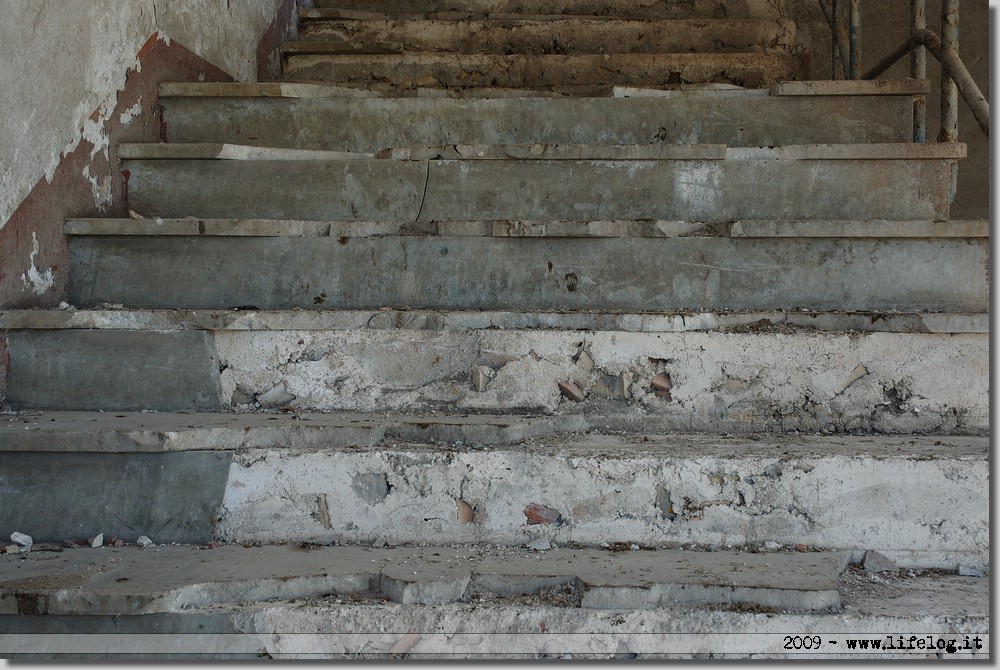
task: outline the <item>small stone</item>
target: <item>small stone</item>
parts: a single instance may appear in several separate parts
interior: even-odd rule
[[[15,544],[5,546],[5,553],[11,554],[22,553],[26,553],[30,552],[30,546],[26,547]]]
[[[631,396],[631,387],[636,377],[635,373],[629,371],[625,371],[617,378],[616,387],[616,394],[623,399],[629,399]]]
[[[144,218],[141,214],[138,213],[131,209],[129,209],[128,212],[129,218],[135,220],[140,220]]]
[[[92,548],[97,548],[102,546],[104,542],[104,537],[103,533],[99,533],[99,534],[87,540]]]
[[[610,544],[607,542],[602,542],[598,545],[602,548],[606,549],[610,548]]]
[[[549,540],[545,538],[540,538],[526,544],[527,548],[537,551],[545,551],[551,549],[551,544]]]
[[[462,499],[456,499],[457,519],[459,523],[471,523],[474,519],[474,508]]]
[[[654,390],[664,392],[670,391],[672,388],[672,382],[669,374],[662,373],[652,377],[651,384]]]
[[[152,540],[146,536],[142,535],[137,539],[136,544],[141,547],[144,548],[155,546]]]
[[[897,570],[897,566],[894,561],[877,551],[870,550],[866,551],[863,565],[866,570],[873,573],[882,572],[891,572]]]
[[[558,524],[563,520],[560,511],[537,504],[530,504],[523,509],[528,524]]]
[[[126,544],[121,538],[113,537],[109,543],[109,546],[118,547],[122,547]]]
[[[958,569],[958,573],[960,576],[975,577],[983,577],[984,573],[980,570],[971,566],[963,564],[959,564]]]
[[[799,543],[801,544],[796,544],[795,547],[796,551],[801,552],[808,552],[810,551],[810,547],[808,545]]]
[[[385,548],[387,544],[384,538],[378,538],[372,543],[372,548],[377,549]]]
[[[776,542],[772,541],[767,541],[763,543],[763,548],[767,551],[776,551],[781,549],[782,545]]]
[[[558,386],[563,396],[575,402],[580,402],[584,400],[585,396],[581,388],[576,384],[572,382],[559,382]]]
[[[588,374],[594,369],[594,362],[591,356],[585,351],[581,351],[578,356],[576,363],[577,365],[584,374]]]
[[[634,544],[634,543],[630,545],[630,550],[633,551],[639,551],[640,547],[638,544]]]
[[[263,407],[275,408],[285,406],[296,399],[296,396],[287,392],[284,384],[279,384],[257,397],[257,401]]]
[[[30,548],[33,543],[32,537],[26,534],[16,531],[10,534],[10,540],[16,543],[16,544]]]
[[[489,383],[496,375],[495,371],[487,366],[479,366],[472,369],[471,380],[473,388],[478,392],[484,392],[486,389]]]

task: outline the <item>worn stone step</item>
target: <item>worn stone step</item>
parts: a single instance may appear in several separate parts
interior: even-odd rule
[[[948,220],[950,171],[956,157],[963,155],[965,145],[814,145],[736,150],[719,160],[670,159],[671,152],[689,152],[691,147],[663,144],[663,160],[418,160],[348,159],[273,160],[133,159],[122,161],[128,184],[128,208],[146,217],[250,218],[432,222],[461,220],[572,220],[641,219],[716,222],[746,219],[835,219]],[[169,145],[148,145],[157,156],[167,155]],[[267,193],[267,198],[246,196]]]
[[[429,607],[386,602],[374,594],[341,594],[193,607],[183,611],[136,615],[54,615],[0,614],[0,646],[12,660],[95,658],[170,660],[186,654],[217,659],[372,659],[448,660],[589,659],[609,661],[703,659],[873,660],[988,659],[990,647],[989,580],[933,571],[901,571],[872,574],[853,564],[836,577],[842,607],[824,611],[793,611],[764,606],[676,604],[641,610],[580,608],[572,584],[541,588],[537,594],[516,596],[479,594],[464,602]],[[296,557],[273,553],[269,546],[267,557],[280,556],[297,568],[306,562]],[[156,549],[147,550],[150,563],[159,564]],[[187,546],[187,551],[203,560],[205,552]],[[285,564],[270,575],[291,572]],[[113,568],[110,555],[98,564]],[[187,556],[177,556],[183,566],[191,562]],[[921,631],[921,635],[902,635],[899,631]],[[789,635],[788,631],[807,631],[807,635]]]
[[[901,95],[804,96],[768,95],[763,90],[671,91],[670,97],[588,98],[502,97],[482,99],[439,99],[362,97],[333,97],[343,91],[339,86],[271,84],[162,84],[160,90],[165,136],[169,142],[190,143],[221,142],[246,145],[366,152],[388,148],[456,144],[644,144],[652,142],[725,144],[729,146],[772,146],[819,143],[901,143],[912,138],[911,100]],[[572,123],[554,123],[553,119],[572,119]]]
[[[989,238],[990,221],[984,220],[914,221],[869,220],[865,221],[736,221],[714,224],[689,221],[641,221],[631,220],[589,221],[453,221],[417,226],[408,223],[368,221],[302,221],[263,219],[166,219],[157,217],[136,219],[93,218],[67,220],[63,230],[69,236],[215,236],[312,237],[361,238],[400,235],[458,237],[545,237],[560,238],[649,237],[653,238],[696,236],[774,238],[779,237],[968,239]]]
[[[637,18],[652,19],[675,18],[736,18],[766,16],[776,16],[776,12],[770,11],[749,0],[735,0],[727,2],[724,7],[714,0],[687,0],[680,2],[669,0],[499,0],[376,0],[317,0],[315,9],[304,9],[302,15],[327,16],[337,12],[368,14],[373,13],[422,16],[429,14],[472,14],[587,15],[611,18]]]
[[[767,87],[776,82],[798,78],[803,68],[797,55],[782,53],[743,53],[622,54],[528,55],[440,54],[376,54],[354,55],[319,54],[291,54],[284,57],[283,78],[287,80],[323,81],[363,87],[372,82],[386,83],[403,88],[426,87],[542,87],[572,85],[577,86],[646,86],[660,88],[675,87],[683,83],[708,82],[723,82],[752,88]]]
[[[259,228],[250,235],[211,235],[207,224],[183,235],[148,235],[149,224],[137,223],[142,235],[75,235],[70,238],[69,303],[86,308],[106,303],[149,308],[220,309],[251,306],[257,309],[377,309],[383,307],[446,310],[598,311],[653,312],[724,310],[757,310],[986,312],[988,303],[988,238],[766,237],[766,231],[750,231],[743,236],[625,237],[542,237],[516,236],[441,236],[421,234],[372,236],[299,236],[294,227],[286,230]]]
[[[442,21],[438,20],[409,21],[387,20],[366,21],[329,19],[307,20],[302,24],[299,42],[286,42],[281,47],[283,54],[342,53],[341,49],[355,49],[362,45],[383,45],[397,52],[525,54],[680,53],[690,52],[711,53],[769,51],[795,53],[795,24],[789,20],[741,19],[711,20],[628,20],[556,17],[549,20],[507,19]]]
[[[973,315],[944,318],[887,316],[886,326],[899,331],[817,330],[805,312],[778,322],[776,314],[719,316],[705,315],[519,316],[380,311],[332,317],[304,313],[154,314],[111,312],[62,320],[5,317],[8,363],[6,398],[16,408],[119,410],[216,410],[224,408],[383,412],[450,411],[578,415],[601,429],[731,433],[806,431],[944,432],[985,434],[989,425],[989,330]],[[817,315],[815,324],[837,327],[881,320],[885,314],[832,316]]]
[[[9,526],[42,542],[103,535],[134,543],[141,534],[158,543],[179,542],[405,544],[473,543],[512,546],[631,544],[662,549],[692,544],[717,550],[775,543],[851,551],[859,561],[866,551],[877,551],[901,567],[985,569],[989,557],[988,437],[914,436],[757,435],[741,437],[652,432],[535,434],[518,444],[487,446],[474,438],[431,444],[388,438],[369,446],[368,434],[353,442],[343,430],[350,417],[289,413],[247,417],[238,415],[72,414],[42,412],[7,416],[0,434],[5,465],[1,490]],[[421,424],[389,417],[370,421],[389,430],[418,431]],[[428,417],[443,429],[462,417]],[[73,492],[88,489],[89,505],[81,508]],[[198,473],[198,487],[174,485]],[[44,447],[43,435],[52,436],[52,452]],[[96,476],[107,485],[86,487]]]

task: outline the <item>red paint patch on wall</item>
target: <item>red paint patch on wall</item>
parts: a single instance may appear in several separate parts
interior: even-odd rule
[[[127,217],[123,180],[117,154],[118,142],[160,142],[162,131],[158,100],[158,85],[167,81],[233,81],[231,76],[176,42],[165,43],[154,33],[138,53],[140,67],[127,73],[124,89],[118,93],[114,110],[104,121],[104,130],[110,143],[107,153],[99,152],[92,157],[93,145],[84,139],[74,151],[62,157],[51,182],[43,178],[35,186],[0,231],[0,308],[53,307],[66,298],[68,282],[67,272],[69,253],[62,227],[67,218],[100,216]],[[32,264],[39,273],[53,272],[54,285],[39,296],[27,278]],[[110,183],[111,203],[102,209],[96,204],[93,190],[85,172],[102,184]],[[127,124],[122,122],[123,113],[133,108],[138,102],[141,112]],[[38,244],[38,254],[32,255],[35,239]],[[100,120],[99,110],[90,118]]]

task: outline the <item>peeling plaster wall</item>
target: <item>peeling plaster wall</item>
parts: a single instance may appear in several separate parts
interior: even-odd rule
[[[4,21],[0,23],[0,91],[0,209],[0,306],[52,305],[62,297],[65,284],[65,245],[61,238],[61,216],[120,215],[114,146],[123,131],[134,141],[156,141],[156,84],[167,79],[257,80],[258,72],[269,72],[265,43],[276,43],[294,21],[295,0],[77,0],[71,2],[48,0],[9,0],[4,3]]]

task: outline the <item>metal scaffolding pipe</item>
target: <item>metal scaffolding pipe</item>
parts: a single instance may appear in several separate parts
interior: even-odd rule
[[[849,49],[850,53],[849,60],[849,79],[858,79],[861,66],[861,0],[850,0],[849,22],[850,42]]]
[[[913,102],[913,142],[923,144],[926,140],[926,107],[927,101],[925,95],[915,95]],[[924,46],[915,46],[910,50],[911,64],[910,74],[913,79],[924,80],[927,76],[926,71],[927,55]],[[911,0],[911,35],[927,29],[926,10],[926,0]]]
[[[831,46],[832,50],[831,57],[831,79],[840,79],[845,78],[848,70],[847,49],[843,46],[848,43],[848,37],[837,16],[837,0],[817,0],[831,30],[832,41]],[[835,4],[832,8],[828,2],[832,1]]]
[[[921,45],[943,65],[947,67],[956,85],[958,91],[966,102],[984,133],[989,137],[989,104],[966,67],[956,53],[944,52],[940,38],[930,30],[922,30],[914,34],[876,65],[863,75],[862,79],[875,79],[907,54],[916,46]]]
[[[958,138],[958,117],[957,102],[958,96],[957,83],[951,70],[950,62],[959,58],[959,0],[942,0],[942,28],[941,39],[942,61],[941,100],[941,129],[938,138],[938,142],[956,142]]]

